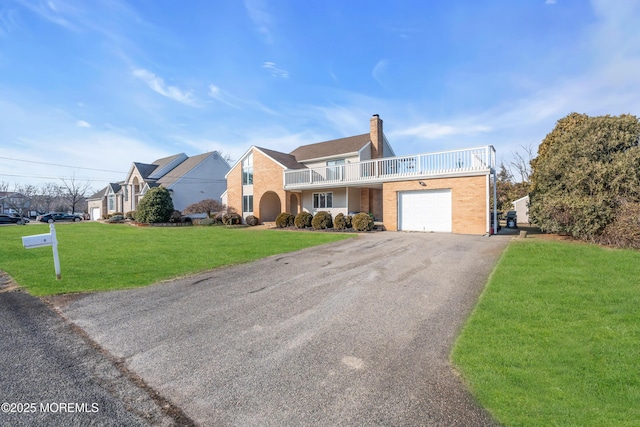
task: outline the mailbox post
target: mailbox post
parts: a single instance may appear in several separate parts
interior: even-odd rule
[[[61,279],[61,274],[60,263],[58,253],[56,232],[53,222],[50,226],[50,233],[22,237],[23,245],[26,249],[41,247],[52,246],[55,272],[57,281]]]

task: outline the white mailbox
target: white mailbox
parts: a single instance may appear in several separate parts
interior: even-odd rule
[[[53,239],[51,233],[35,235],[30,236],[26,236],[22,237],[23,245],[26,249],[41,247],[53,246]]]
[[[49,225],[50,233],[37,235],[27,236],[22,237],[23,245],[26,249],[41,247],[51,246],[53,251],[54,266],[56,275],[56,279],[61,280],[60,264],[57,247],[58,243],[54,224],[53,223]]]

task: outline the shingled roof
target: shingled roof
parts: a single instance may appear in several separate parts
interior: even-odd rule
[[[209,152],[206,153],[190,157],[185,160],[169,172],[157,180],[157,184],[163,185],[164,187],[168,187],[176,181],[186,175],[190,171],[216,152]]]
[[[370,142],[371,138],[370,133],[317,143],[301,146],[292,151],[290,155],[294,156],[298,163],[307,160],[316,159],[357,152]]]
[[[307,167],[299,163],[293,155],[280,152],[259,147],[255,147],[288,169],[302,169]]]

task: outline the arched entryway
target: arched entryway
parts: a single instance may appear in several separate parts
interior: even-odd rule
[[[270,191],[263,194],[260,201],[260,221],[265,222],[272,222],[276,220],[277,215],[281,213],[281,202],[279,197],[275,192]]]
[[[297,194],[290,194],[289,202],[289,213],[290,213],[295,216],[298,214],[300,209],[299,198]]]

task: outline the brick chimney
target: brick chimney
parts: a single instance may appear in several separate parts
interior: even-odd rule
[[[372,144],[371,153],[371,158],[374,159],[383,157],[383,145],[384,140],[383,131],[383,121],[380,119],[378,114],[374,114],[370,120],[370,136]]]

